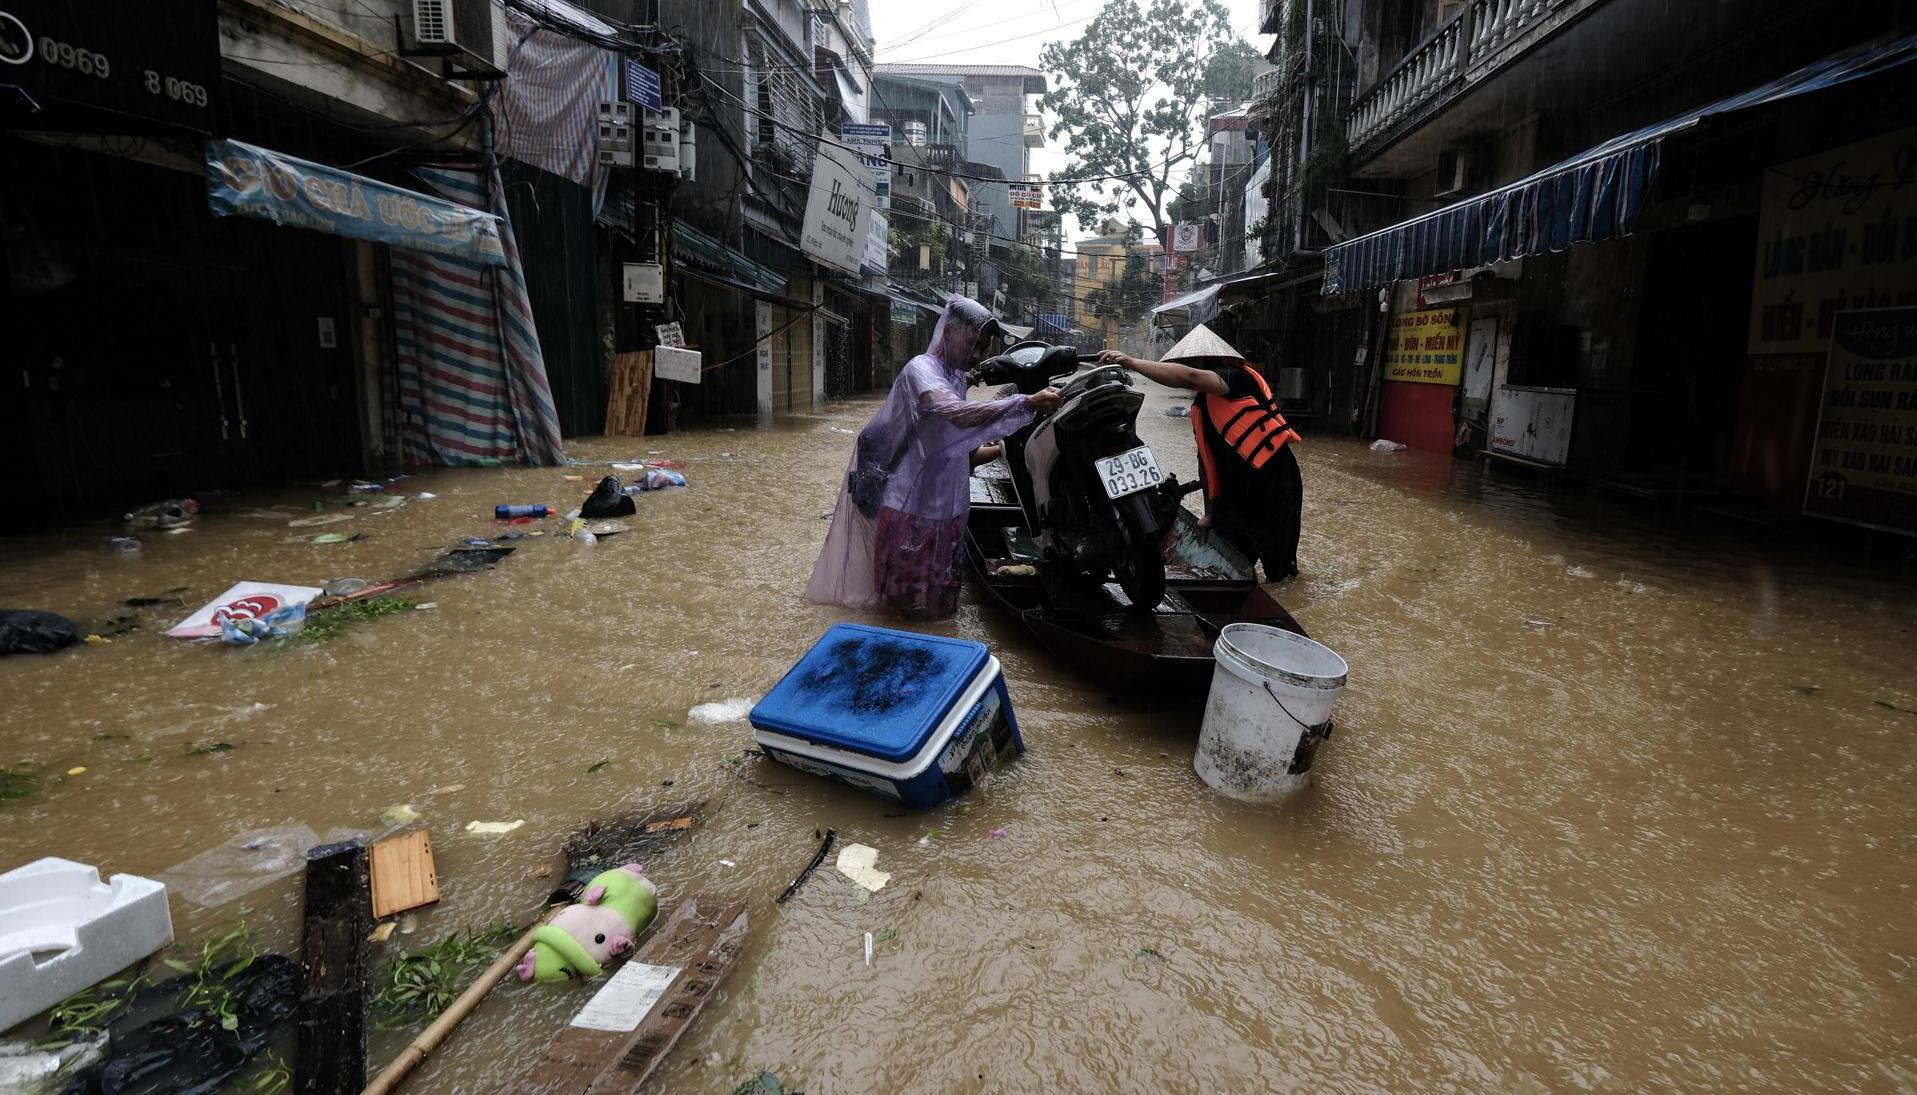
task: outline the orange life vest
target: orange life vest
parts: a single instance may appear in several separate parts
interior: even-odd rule
[[[1235,399],[1204,392],[1192,404],[1190,416],[1196,439],[1207,497],[1217,498],[1219,491],[1215,457],[1206,441],[1201,415],[1207,416],[1218,436],[1254,469],[1262,468],[1286,443],[1302,440],[1279,412],[1271,391],[1263,377],[1249,366],[1242,366],[1255,383],[1260,395]]]

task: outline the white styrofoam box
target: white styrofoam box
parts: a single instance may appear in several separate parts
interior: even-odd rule
[[[173,933],[165,886],[157,881],[125,874],[112,875],[109,883],[102,883],[97,867],[49,856],[0,875],[0,1031],[11,1027],[172,943]]]

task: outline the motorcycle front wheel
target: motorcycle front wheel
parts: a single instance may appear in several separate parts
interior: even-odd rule
[[[1113,564],[1114,575],[1130,602],[1132,611],[1143,614],[1151,614],[1165,597],[1166,577],[1163,553],[1156,537],[1134,528],[1130,521],[1120,520],[1120,530],[1124,545],[1121,555]]]

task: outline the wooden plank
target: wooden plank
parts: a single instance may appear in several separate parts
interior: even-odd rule
[[[653,356],[649,350],[614,354],[608,381],[608,392],[604,431],[606,436],[640,436],[644,434],[648,399],[654,371]]]
[[[498,1090],[517,1095],[599,1095],[637,1091],[654,1072],[715,991],[738,958],[749,925],[743,902],[721,903],[709,897],[693,897],[682,902],[621,970],[638,964],[675,970],[663,991],[630,1030],[605,1030],[570,1024],[554,1038],[525,1070]],[[607,1009],[593,1009],[602,1020]],[[572,1022],[587,1018],[584,1012]]]
[[[438,902],[439,892],[435,863],[428,831],[421,829],[398,834],[376,843],[370,850],[371,885],[373,916],[377,919]]]
[[[293,1071],[296,1091],[303,1095],[353,1095],[365,1086],[368,1026],[365,1002],[371,971],[369,938],[372,923],[367,849],[357,841],[318,846],[308,853],[305,886],[301,992],[297,1016],[298,1044]]]

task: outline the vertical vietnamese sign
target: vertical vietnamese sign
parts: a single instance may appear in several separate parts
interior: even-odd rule
[[[1465,309],[1454,306],[1399,313],[1390,318],[1384,362],[1386,380],[1456,386],[1462,378],[1462,335]]]
[[[867,248],[874,192],[869,173],[850,151],[822,142],[815,160],[801,236],[801,250],[816,261],[843,272],[857,276]]]
[[[1843,311],[1833,316],[1829,353],[1804,510],[1806,514],[1917,534],[1917,307]]]
[[[840,126],[841,141],[853,148],[863,164],[871,170],[877,194],[877,207],[889,208],[889,184],[892,166],[888,158],[889,145],[891,140],[891,127],[889,123],[864,124],[847,123]]]

